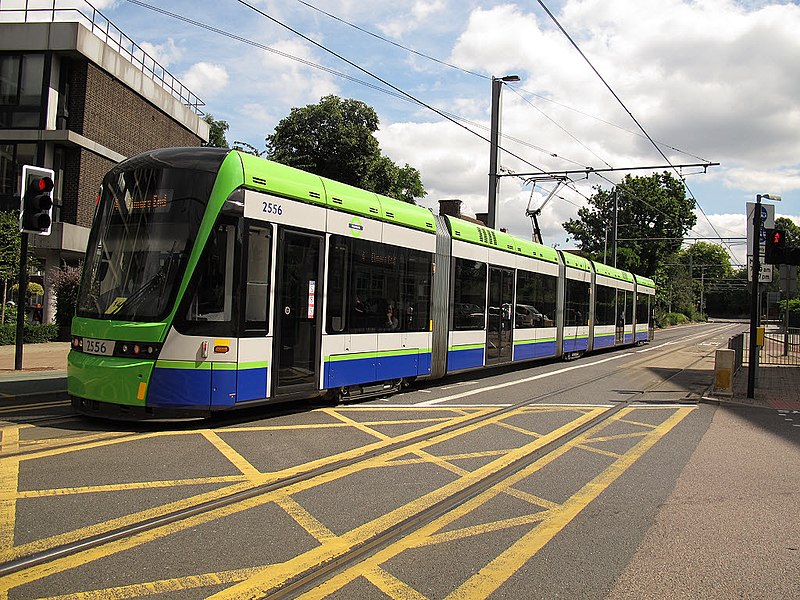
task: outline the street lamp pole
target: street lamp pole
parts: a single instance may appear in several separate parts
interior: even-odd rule
[[[755,379],[758,361],[756,339],[760,319],[758,304],[759,306],[760,269],[761,265],[760,258],[760,234],[762,221],[761,208],[761,198],[777,201],[781,200],[781,196],[773,194],[756,194],[756,201],[752,217],[752,228],[753,234],[751,247],[752,261],[751,304],[749,343],[748,376],[747,397],[753,399],[755,391]]]
[[[499,156],[500,116],[500,105],[502,85],[506,82],[515,82],[521,79],[516,75],[508,75],[500,78],[492,77],[491,121],[490,126],[490,155],[489,176],[487,226],[492,229],[496,228],[497,214],[497,194],[499,179],[498,175],[499,167]]]

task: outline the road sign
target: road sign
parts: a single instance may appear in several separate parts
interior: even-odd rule
[[[769,264],[764,264],[763,259],[760,265],[759,283],[771,283],[773,280],[773,265]],[[752,281],[753,277],[753,273],[752,256],[748,255],[747,259],[748,277],[748,281]]]
[[[759,232],[759,245],[761,249],[761,253],[763,256],[766,239],[766,229],[774,229],[774,205],[770,204],[760,204],[761,210],[761,226]],[[746,205],[747,209],[747,252],[748,256],[752,256],[753,233],[753,213],[757,204],[749,201]]]

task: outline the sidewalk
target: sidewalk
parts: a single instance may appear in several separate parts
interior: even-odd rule
[[[15,362],[15,345],[0,346],[0,399],[17,398],[39,396],[45,394],[65,394],[67,387],[67,357],[70,347],[70,342],[52,342],[40,344],[24,344],[23,351],[22,371],[14,370]]]

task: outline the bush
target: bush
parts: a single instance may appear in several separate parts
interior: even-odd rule
[[[59,328],[57,324],[51,324],[31,325],[27,323],[24,326],[23,344],[42,343],[54,341],[58,338]],[[16,336],[16,324],[5,324],[0,326],[0,345],[8,345],[15,344]]]
[[[677,325],[689,322],[689,318],[682,313],[673,312],[664,314],[658,315],[656,319],[656,325],[660,328]]]
[[[56,312],[55,319],[56,323],[63,328],[69,328],[75,312],[76,305],[81,276],[81,268],[77,267],[64,266],[53,273],[53,288],[56,298]]]

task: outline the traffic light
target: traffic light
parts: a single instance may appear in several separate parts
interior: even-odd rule
[[[786,258],[786,246],[785,231],[777,229],[765,229],[766,236],[765,245],[765,264],[785,264]]]
[[[52,197],[54,170],[26,165],[23,168],[23,191],[20,207],[20,231],[42,235],[50,235],[52,220],[52,212],[53,202]]]

